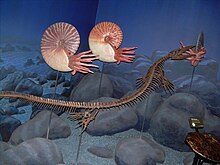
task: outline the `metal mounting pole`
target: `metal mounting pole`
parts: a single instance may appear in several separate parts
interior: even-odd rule
[[[49,120],[48,124],[47,131],[46,139],[49,139],[50,126],[51,122],[52,115],[52,111],[50,108],[50,113]],[[58,80],[59,71],[57,71],[56,79],[55,83],[55,87],[53,95],[53,98],[55,98],[57,88]]]
[[[82,128],[79,139],[79,141],[77,149],[76,161],[76,165],[78,165],[79,154],[82,141],[82,136],[83,134],[82,130],[84,129]]]
[[[102,66],[100,79],[99,84],[99,89],[98,94],[100,98],[101,96],[101,88],[103,75],[104,70],[105,62],[102,62]]]
[[[189,93],[191,91],[192,83],[193,83],[193,79],[195,71],[195,68],[197,67],[193,66],[192,74],[189,88]]]
[[[147,105],[145,110],[144,113],[144,120],[143,118],[142,126],[140,134],[140,139],[142,139],[143,135],[144,126],[146,118],[146,113],[149,107],[149,105],[148,105],[150,97],[148,97],[147,101]]]

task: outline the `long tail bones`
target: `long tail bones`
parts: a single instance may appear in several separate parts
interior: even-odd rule
[[[82,127],[82,132],[85,131],[89,124],[95,119],[97,115],[100,111],[110,109],[115,107],[122,108],[125,106],[132,106],[146,98],[154,91],[162,87],[171,94],[174,90],[174,85],[165,77],[163,67],[165,61],[169,59],[176,60],[183,60],[195,55],[188,50],[194,47],[192,46],[186,46],[173,51],[172,51],[167,55],[161,58],[154,63],[149,69],[145,76],[138,79],[138,90],[131,95],[115,100],[108,102],[83,102],[65,101],[46,98],[39,97],[27,94],[18,93],[9,91],[4,91],[0,92],[0,98],[15,98],[25,100],[33,105],[45,108],[55,109],[59,109],[65,112],[69,113],[69,119],[78,121],[78,127]]]

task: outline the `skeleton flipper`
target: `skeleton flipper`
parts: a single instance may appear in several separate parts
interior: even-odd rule
[[[174,87],[173,83],[168,80],[167,78],[163,77],[162,84],[165,91],[167,94],[167,90],[170,94],[171,96],[173,92],[174,94]]]

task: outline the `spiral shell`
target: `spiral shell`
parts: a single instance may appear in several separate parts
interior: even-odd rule
[[[98,54],[101,61],[110,62],[114,62],[116,61],[114,58],[114,53],[115,53],[112,47],[112,46],[116,48],[117,49],[120,45],[122,43],[123,35],[122,31],[119,26],[114,23],[110,22],[104,22],[97,24],[91,31],[89,37],[89,46],[92,51],[94,54]],[[108,43],[107,41],[108,39]]]
[[[46,29],[43,35],[41,42],[41,52],[43,56],[44,59],[49,66],[56,70],[61,71],[71,71],[72,69],[68,67],[69,62],[68,58],[68,54],[72,54],[73,55],[77,50],[79,46],[80,42],[80,37],[78,32],[76,28],[70,24],[62,22],[60,22],[52,25]]]

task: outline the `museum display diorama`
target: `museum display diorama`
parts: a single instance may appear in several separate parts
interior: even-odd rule
[[[1,14],[0,29],[0,157],[0,164],[7,165],[140,165],[193,165],[220,164],[220,98],[219,61],[218,57],[220,36],[220,2],[216,0],[211,1],[187,0],[183,1],[141,0],[137,1],[127,0],[118,1],[94,0],[63,0],[34,1],[20,0],[1,0],[0,5]]]

